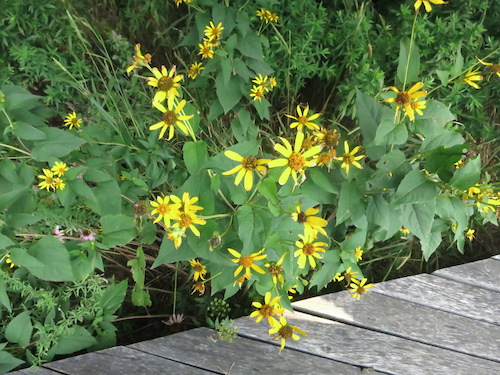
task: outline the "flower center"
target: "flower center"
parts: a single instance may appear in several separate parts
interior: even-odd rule
[[[260,314],[261,315],[266,318],[267,318],[273,315],[273,310],[271,306],[269,305],[263,305],[261,309],[259,310]]]
[[[301,223],[302,224],[306,222],[307,220],[307,215],[303,212],[302,211],[297,214],[297,222]]]
[[[167,110],[163,115],[163,121],[169,126],[173,126],[177,121],[177,116],[175,112],[173,111]]]
[[[182,227],[187,228],[192,224],[192,220],[190,216],[186,214],[181,214],[180,216],[179,225]]]
[[[252,156],[244,158],[242,165],[243,164],[244,169],[248,170],[252,170],[256,169],[258,159],[255,157]]]
[[[239,261],[241,266],[246,267],[250,267],[253,263],[253,258],[250,256],[243,256],[245,257],[241,257]]]
[[[269,273],[273,276],[278,276],[280,275],[283,268],[282,267],[282,266],[275,264],[274,264],[269,267]]]
[[[343,156],[343,162],[346,164],[352,164],[354,161],[354,156],[350,154],[347,154]]]
[[[160,214],[163,215],[164,215],[169,212],[169,208],[167,204],[160,204],[157,209]]]
[[[295,153],[295,152],[291,154],[288,160],[288,164],[290,168],[296,171],[300,170],[305,166],[306,162],[305,158],[299,153]]]
[[[407,92],[403,91],[398,93],[396,99],[396,103],[400,106],[406,106],[410,104],[410,100],[411,100],[410,96]]]
[[[174,83],[171,77],[166,76],[162,76],[158,81],[158,89],[161,91],[169,91],[174,85]]]
[[[315,246],[311,243],[307,243],[303,245],[302,251],[305,255],[310,256],[315,253]]]
[[[495,64],[491,66],[491,71],[495,73],[500,73],[500,64]]]
[[[367,291],[364,287],[360,286],[359,286],[356,291],[359,295],[362,295],[367,293]]]
[[[340,135],[334,130],[332,131],[328,131],[325,135],[325,145],[330,148],[333,148],[337,146],[338,145],[338,141],[340,137]]]
[[[70,122],[72,123],[70,124],[77,125],[79,121],[79,119],[75,117],[74,117],[72,118],[71,118]]]
[[[49,185],[53,184],[54,183],[54,179],[51,177],[46,177],[45,179],[45,183]]]
[[[298,116],[298,121],[300,124],[304,124],[308,121],[308,117],[304,116],[300,116],[299,118]]]
[[[194,271],[200,273],[204,271],[204,266],[200,264],[196,264],[193,268],[194,268]]]
[[[293,333],[293,329],[291,326],[287,325],[283,326],[278,331],[280,336],[286,340],[292,338]]]

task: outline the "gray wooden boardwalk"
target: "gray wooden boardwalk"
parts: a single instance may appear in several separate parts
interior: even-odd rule
[[[378,284],[358,302],[345,291],[299,301],[293,304],[296,312],[286,315],[288,322],[307,332],[308,336],[297,341],[288,340],[286,348],[280,353],[278,348],[279,342],[271,340],[267,333],[267,324],[258,324],[246,317],[235,320],[239,336],[231,343],[218,340],[215,332],[206,328],[200,328],[148,341],[87,354],[45,364],[42,368],[18,371],[10,374],[70,375],[201,374],[316,374],[411,374],[490,375],[500,374],[500,256],[437,271],[430,275],[425,274],[398,279]]]

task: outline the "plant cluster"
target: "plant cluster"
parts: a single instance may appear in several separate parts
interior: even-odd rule
[[[476,224],[496,223],[500,198],[496,184],[455,119],[466,107],[452,108],[441,97],[446,90],[461,90],[468,85],[482,93],[479,81],[498,86],[498,50],[488,50],[467,64],[458,51],[453,69],[438,71],[439,82],[430,78],[438,66],[424,59],[424,47],[418,47],[424,32],[421,25],[430,22],[435,10],[449,6],[440,0],[420,1],[402,7],[402,17],[413,16],[407,35],[391,45],[400,55],[372,70],[367,53],[356,67],[361,80],[339,86],[334,74],[343,79],[353,74],[349,64],[328,63],[328,68],[312,64],[327,52],[309,52],[317,39],[332,43],[317,33],[329,23],[326,8],[307,1],[286,8],[283,14],[275,13],[276,2],[236,2],[230,6],[212,0],[173,1],[166,6],[186,14],[179,27],[179,43],[166,61],[140,41],[130,59],[114,59],[97,31],[86,20],[65,12],[96,81],[80,79],[61,59],[54,63],[80,97],[79,107],[87,109],[87,118],[70,106],[62,123],[48,122],[56,113],[19,85],[6,84],[0,87],[0,223],[0,318],[5,328],[0,331],[0,358],[6,359],[5,372],[25,361],[33,365],[81,349],[92,350],[113,344],[117,311],[127,297],[133,305],[146,309],[155,304],[153,281],[165,274],[172,278],[173,290],[165,291],[168,310],[168,327],[189,319],[189,301],[198,301],[210,325],[218,330],[220,337],[230,340],[235,334],[231,324],[231,297],[246,296],[244,309],[257,308],[249,315],[269,325],[269,334],[281,343],[307,335],[284,318],[295,294],[337,283],[358,299],[372,287],[364,273],[362,259],[376,259],[378,249],[388,249],[408,260],[418,244],[423,259],[429,260],[440,247],[452,246],[464,253],[466,242],[474,240]],[[302,90],[302,102],[295,102],[306,78],[318,75],[334,82],[334,90],[350,90],[338,108],[331,108],[328,95],[320,112]],[[369,35],[373,20],[368,15],[368,2],[354,2],[344,8],[356,7],[356,12],[339,12],[340,26],[350,30],[346,52],[359,35]],[[290,31],[309,10],[318,17],[306,17],[308,32],[296,34]],[[378,79],[369,86],[361,76],[366,69]],[[362,20],[357,28],[348,27],[355,19]],[[128,262],[120,264],[116,259],[125,256]]]

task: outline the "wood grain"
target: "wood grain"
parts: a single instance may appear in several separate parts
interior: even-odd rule
[[[434,272],[433,275],[445,278],[459,282],[495,291],[500,293],[500,261],[493,259],[487,259],[483,260],[442,269]]]

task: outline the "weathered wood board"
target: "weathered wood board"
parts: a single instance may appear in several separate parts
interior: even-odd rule
[[[500,362],[500,326],[472,319],[424,306],[379,294],[373,293],[364,294],[359,301],[351,297],[350,292],[345,291],[307,299],[293,303],[292,306],[299,311],[377,331],[452,350]],[[488,339],[489,345],[484,345],[486,336]]]
[[[10,372],[7,374],[12,375],[59,375],[64,374],[66,373],[57,372],[41,367],[35,367],[33,368],[29,368],[13,372]]]
[[[309,336],[298,341],[288,340],[287,346],[293,349],[336,360],[361,367],[391,374],[404,374],[433,375],[438,374],[461,375],[479,374],[490,375],[500,373],[500,363],[483,359],[386,334],[325,319],[298,312],[287,314],[288,323],[305,331]],[[239,329],[239,334],[245,337],[264,339],[267,335],[267,328],[265,324],[257,325],[247,317],[236,320],[235,324]],[[268,336],[267,341],[272,342]]]
[[[186,365],[170,360],[129,348],[121,346],[117,346],[109,349],[90,353],[53,362],[43,365],[47,368],[64,374],[73,375],[123,375],[127,374],[134,375],[162,375],[166,374],[171,375],[202,375],[213,374],[213,372]]]
[[[500,293],[480,288],[435,276],[424,274],[397,279],[377,284],[372,288],[372,292],[400,299],[456,314],[475,319],[499,325],[500,323]]]
[[[272,344],[240,337],[235,338],[232,343],[219,340],[215,331],[205,328],[199,328],[178,334],[130,345],[129,347],[159,356],[211,370],[233,375],[262,374],[276,373],[281,374],[307,375],[312,374],[337,374],[360,375],[360,368],[317,356],[285,349],[280,353],[279,348]]]
[[[470,285],[492,290],[500,293],[500,261],[493,259],[486,259],[483,260],[457,266],[446,268],[433,272],[433,275],[445,278]]]

